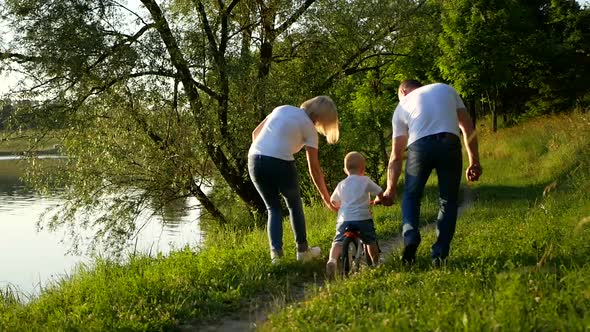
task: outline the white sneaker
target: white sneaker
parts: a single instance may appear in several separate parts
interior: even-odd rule
[[[319,257],[321,256],[321,249],[318,247],[309,247],[307,251],[303,252],[297,252],[296,257],[298,262],[299,261],[306,262]]]

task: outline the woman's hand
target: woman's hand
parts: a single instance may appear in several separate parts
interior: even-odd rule
[[[331,211],[337,212],[339,208],[339,207],[334,204],[329,200],[323,199],[324,203],[328,209],[333,210]]]

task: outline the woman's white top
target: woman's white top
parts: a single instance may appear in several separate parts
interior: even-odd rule
[[[331,201],[340,203],[337,222],[340,223],[346,221],[359,221],[371,219],[372,215],[369,208],[370,204],[370,194],[376,196],[382,192],[382,188],[366,176],[351,174],[345,179],[339,182],[331,197]]]
[[[251,145],[249,150],[248,155],[262,155],[290,161],[294,159],[294,154],[300,151],[303,146],[318,148],[318,133],[312,121],[304,110],[290,105],[284,105],[276,108],[269,114],[263,127],[258,135]]]
[[[447,84],[437,83],[423,86],[414,90],[402,99],[395,110],[392,121],[393,133],[392,137],[402,136],[408,136],[408,146],[417,140],[426,136],[444,132],[452,133],[459,136],[458,116],[457,110],[466,107],[455,89]]]

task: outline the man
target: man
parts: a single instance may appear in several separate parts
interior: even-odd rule
[[[449,254],[450,246],[455,230],[458,206],[458,198],[462,167],[462,155],[459,129],[462,131],[469,158],[469,166],[466,171],[466,176],[469,181],[477,181],[482,173],[482,169],[479,163],[478,144],[470,116],[456,90],[449,85],[437,83],[424,86],[416,80],[406,80],[399,85],[398,95],[400,101],[393,115],[393,133],[392,150],[388,167],[387,188],[383,195],[385,204],[392,204],[396,196],[396,185],[401,173],[404,156],[404,152],[407,148],[407,158],[405,170],[404,196],[402,202],[402,234],[404,241],[402,261],[409,264],[415,262],[416,252],[421,240],[419,229],[420,204],[425,184],[434,168],[438,176],[440,206],[437,222],[437,240],[432,246],[432,264],[439,267]]]

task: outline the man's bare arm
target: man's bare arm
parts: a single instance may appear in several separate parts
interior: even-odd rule
[[[387,179],[387,188],[383,195],[386,201],[390,201],[388,203],[392,204],[395,198],[396,194],[396,186],[402,171],[405,150],[407,145],[408,137],[406,136],[398,136],[393,138],[392,143],[392,149],[390,157],[388,166]]]
[[[457,110],[459,126],[463,134],[464,143],[468,154],[469,162],[469,166],[466,172],[466,176],[469,181],[477,181],[482,172],[479,157],[477,133],[473,127],[471,117],[465,108],[461,108]]]

